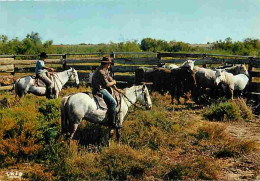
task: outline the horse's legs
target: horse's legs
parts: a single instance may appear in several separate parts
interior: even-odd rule
[[[233,98],[234,90],[231,90],[231,98],[233,101]]]
[[[174,102],[174,98],[175,92],[175,87],[174,87],[168,92],[170,92],[171,98],[171,103],[173,106]]]
[[[69,139],[72,140],[75,133],[77,129],[79,124],[73,124],[73,130]]]
[[[109,139],[108,146],[112,145],[111,144],[111,139],[112,141],[111,137],[112,138],[114,134],[114,129],[110,129],[109,134]]]
[[[120,131],[121,133],[120,129],[117,128],[116,131],[116,140],[119,145],[120,143],[120,134],[121,136]]]
[[[180,99],[181,95],[180,97],[181,86],[179,83],[176,87],[176,93],[178,104],[181,104]]]

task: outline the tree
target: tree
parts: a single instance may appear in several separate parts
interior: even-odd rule
[[[117,51],[126,52],[139,52],[141,51],[140,46],[137,42],[137,40],[132,41],[122,42],[118,43],[118,46]]]
[[[31,34],[27,34],[26,38],[28,38],[36,45],[41,45],[42,44],[41,39],[39,35],[39,33],[35,32],[31,32]]]
[[[3,43],[7,43],[8,39],[8,36],[4,35],[1,35],[0,38],[0,42]]]
[[[143,40],[142,38],[141,45],[141,49],[144,51],[149,51],[156,52],[156,40],[151,38],[144,38]]]

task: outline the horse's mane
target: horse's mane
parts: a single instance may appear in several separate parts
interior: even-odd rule
[[[224,72],[225,78],[225,83],[230,86],[234,84],[234,80],[232,79],[233,75],[233,74],[226,72]]]
[[[234,73],[240,72],[240,70],[246,71],[247,69],[245,65],[237,65],[235,66],[226,68],[224,69]]]
[[[134,89],[136,89],[136,87],[142,86],[140,85],[132,85],[134,86],[130,87],[124,89],[123,88],[124,92]]]

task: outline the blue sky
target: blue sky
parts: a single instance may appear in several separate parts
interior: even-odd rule
[[[25,38],[26,34],[33,32],[38,32],[43,41],[49,40],[53,40],[55,44],[103,43],[108,43],[109,41],[118,42],[130,40],[136,40],[140,41],[144,38],[148,37],[170,41],[172,40],[190,43],[203,43],[212,42],[218,40],[225,40],[225,38],[230,37],[235,41],[242,41],[246,38],[256,38],[260,39],[260,0],[79,0],[75,1],[69,0],[58,1],[51,0],[47,1],[43,0],[34,1],[30,0],[22,1],[14,1],[0,0],[0,34],[6,35],[11,39],[17,37],[21,39]]]

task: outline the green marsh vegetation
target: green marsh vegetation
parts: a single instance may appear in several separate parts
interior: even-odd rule
[[[12,55],[10,54],[23,55],[34,55],[38,54],[43,51],[47,52],[49,54],[79,53],[91,53],[104,52],[108,53],[113,52],[181,52],[186,53],[190,52],[197,53],[220,54],[229,55],[260,56],[260,43],[259,39],[246,38],[241,41],[234,41],[229,37],[224,40],[220,40],[213,42],[208,42],[207,44],[195,45],[190,44],[185,42],[170,40],[170,41],[163,40],[150,38],[144,38],[139,42],[136,40],[131,40],[123,42],[115,43],[111,41],[107,43],[91,44],[86,43],[88,42],[83,42],[77,45],[54,45],[52,40],[48,40],[42,43],[41,36],[36,32],[31,32],[26,35],[26,37],[21,40],[17,38],[11,39],[5,35],[0,35],[0,54],[5,54]]]

